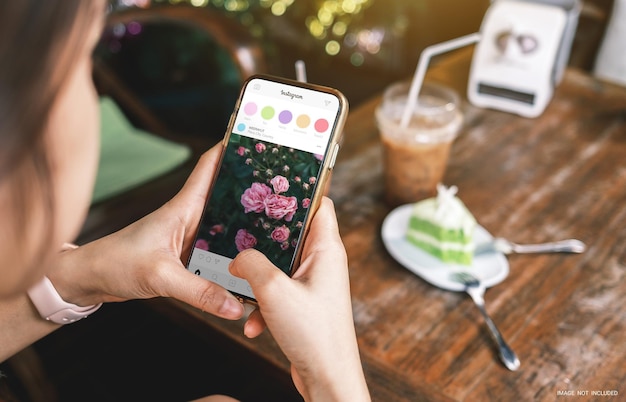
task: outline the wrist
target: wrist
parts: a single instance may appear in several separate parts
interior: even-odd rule
[[[368,388],[365,379],[360,359],[357,354],[357,358],[351,358],[337,359],[325,369],[318,370],[317,374],[311,372],[308,379],[302,378],[304,389],[304,396],[306,401],[360,401],[367,402],[371,401]]]
[[[87,303],[80,305],[68,302],[57,290],[48,277],[44,276],[43,278],[29,289],[27,293],[32,303],[43,319],[58,324],[70,324],[88,316],[100,308],[102,303],[91,304]],[[68,252],[76,250],[79,246],[69,243],[65,243],[61,248],[61,255],[58,261],[57,267],[61,268]]]
[[[28,290],[28,294],[31,301],[43,319],[59,324],[69,324],[86,317],[100,308],[102,303],[94,305],[82,306],[67,302],[61,298],[50,280],[45,275],[42,279]]]
[[[82,307],[99,305],[104,301],[99,292],[91,288],[90,284],[94,282],[93,266],[96,262],[94,257],[89,254],[88,247],[79,247],[73,244],[65,243],[57,257],[46,273],[46,276],[51,283],[50,284],[60,299],[69,304],[76,305],[79,309]]]
[[[328,382],[324,382],[308,386],[305,393],[304,398],[307,402],[328,401],[343,401],[370,402],[371,400],[365,381],[357,376],[350,376],[350,379],[343,372],[343,375]]]
[[[86,248],[65,243],[55,263],[47,273],[47,276],[62,299],[67,302],[80,306],[94,305],[102,302],[103,300],[95,290],[90,288],[93,281],[94,274],[92,269],[97,260],[94,256],[90,255]]]
[[[68,324],[86,317],[96,311],[103,304],[84,290],[85,282],[81,277],[87,266],[81,265],[80,250],[76,245],[65,243],[54,264],[50,268],[47,276],[45,276],[28,290],[28,296],[41,317],[48,321],[60,324]]]

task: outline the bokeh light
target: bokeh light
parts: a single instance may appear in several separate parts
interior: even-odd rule
[[[276,16],[280,16],[284,14],[285,13],[287,9],[287,5],[281,1],[276,1],[273,5],[272,3],[271,10],[272,14]]]
[[[353,66],[358,67],[360,67],[364,62],[364,57],[361,53],[357,52],[353,53],[352,53],[350,57],[350,62]]]
[[[348,28],[347,24],[341,21],[338,21],[333,25],[332,30],[333,34],[337,36],[341,37],[345,35]]]
[[[188,4],[195,7],[207,7],[222,10],[236,18],[254,37],[263,38],[274,30],[278,32],[273,20],[267,18],[269,14],[273,18],[287,18],[287,25],[296,32],[298,28],[297,23],[298,19],[313,42],[319,41],[319,45],[328,56],[335,56],[342,54],[354,66],[361,66],[368,60],[367,55],[375,55],[380,52],[382,42],[385,38],[385,31],[375,30],[364,23],[363,11],[373,4],[375,0],[320,0],[305,2],[301,1],[296,4],[295,0],[117,0],[119,6],[125,7],[138,6],[148,6],[152,3]],[[142,27],[131,27],[127,25],[115,28],[114,36],[121,37],[127,34],[138,34]],[[406,19],[399,18],[392,24],[393,34],[406,28],[407,23]]]
[[[341,46],[338,41],[332,40],[328,42],[327,41],[325,48],[326,53],[330,55],[337,55],[341,48]]]

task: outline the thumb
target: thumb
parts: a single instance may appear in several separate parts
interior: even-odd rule
[[[254,249],[246,249],[238,254],[230,263],[229,269],[232,274],[243,279],[247,280],[252,288],[256,298],[262,297],[260,293],[272,290],[267,290],[268,287],[279,286],[284,281],[288,281],[288,276],[271,262],[260,252]]]
[[[215,283],[205,279],[187,270],[176,266],[177,269],[168,270],[167,278],[161,281],[161,289],[157,290],[157,294],[172,297],[204,311],[220,317],[233,320],[241,318],[244,312],[241,303],[227,290]]]

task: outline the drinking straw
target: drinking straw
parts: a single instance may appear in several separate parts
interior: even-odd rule
[[[453,50],[478,42],[480,39],[480,32],[467,35],[429,46],[424,49],[420,55],[417,67],[414,74],[409,91],[408,100],[401,119],[401,127],[406,128],[409,122],[411,113],[414,109],[418,100],[419,92],[421,88],[428,64],[433,56]]]
[[[295,63],[296,77],[297,81],[303,82],[307,82],[305,62],[301,60],[297,60]]]

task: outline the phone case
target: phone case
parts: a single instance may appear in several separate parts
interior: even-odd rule
[[[187,267],[198,274],[223,285],[241,299],[254,302],[254,297],[244,294],[252,290],[237,291],[239,279],[217,270],[207,273],[205,268],[225,264],[224,259],[232,259],[242,249],[253,247],[264,253],[274,264],[289,275],[293,275],[300,262],[304,241],[308,233],[310,223],[328,186],[339,148],[349,104],[339,91],[331,88],[265,75],[255,75],[245,80],[223,139],[218,171],[213,181],[191,255]],[[307,113],[291,113],[291,108],[275,108],[251,102],[243,103],[247,91],[260,90],[249,85],[279,87],[282,104],[291,105],[289,99],[317,104],[319,93],[333,96],[319,95],[319,102],[337,101],[337,114],[333,113],[334,121],[329,121],[328,114],[316,120]],[[303,151],[300,142],[320,145],[315,133],[325,133],[330,130],[323,157],[314,152],[315,147]],[[297,147],[287,146],[281,139],[275,144],[273,135],[280,136],[274,125],[283,127],[288,136],[282,137],[285,141],[294,141]],[[293,89],[283,90],[283,85],[290,85]],[[264,121],[273,121],[266,126],[273,130],[265,128]],[[253,137],[238,132],[252,132]],[[271,137],[272,141],[265,141],[264,136]],[[299,94],[300,87],[307,90]],[[246,120],[246,115],[256,118]],[[318,109],[306,107],[306,111]],[[266,99],[264,94],[259,99]]]

